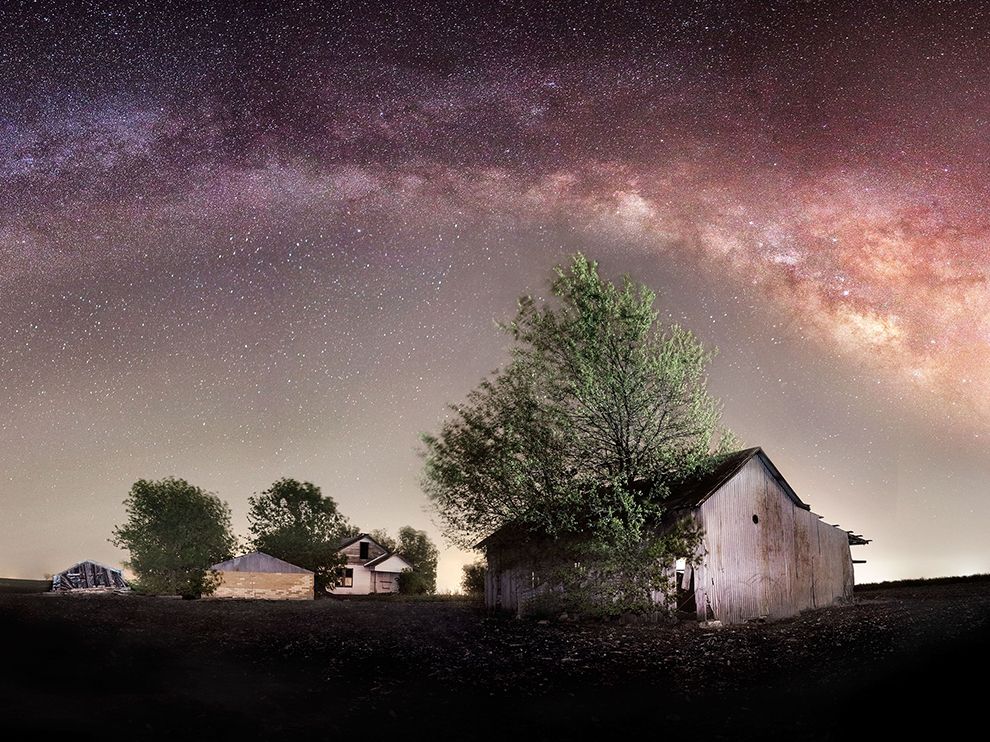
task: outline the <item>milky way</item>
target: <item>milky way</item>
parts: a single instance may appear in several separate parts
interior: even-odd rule
[[[105,541],[130,482],[140,476],[184,475],[230,500],[240,525],[246,497],[284,474],[317,481],[361,527],[432,526],[417,484],[416,438],[504,358],[505,340],[493,328],[521,293],[544,291],[550,269],[578,248],[599,259],[609,275],[627,271],[659,288],[661,310],[721,349],[712,377],[730,423],[748,443],[763,444],[816,509],[878,538],[867,574],[879,577],[990,568],[976,525],[987,518],[985,436],[990,420],[990,62],[990,16],[976,3],[796,5],[677,3],[569,4],[546,11],[511,3],[481,10],[444,5],[414,16],[400,5],[299,3],[282,9],[190,10],[180,3],[148,3],[124,10],[94,2],[72,10],[32,2],[0,10],[0,368],[0,569],[28,575],[91,555],[121,558]],[[912,552],[912,540],[933,532],[958,538],[932,555]],[[441,568],[443,586],[454,587],[462,555],[449,551]]]

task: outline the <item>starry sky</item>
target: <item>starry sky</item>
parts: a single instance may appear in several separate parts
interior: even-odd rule
[[[681,322],[718,351],[710,384],[744,445],[762,445],[800,496],[827,519],[875,540],[855,551],[858,581],[990,571],[986,526],[990,513],[990,105],[990,11],[980,3],[550,2],[435,3],[414,13],[402,2],[179,3],[39,2],[4,2],[0,18],[0,575],[34,577],[87,557],[118,564],[126,555],[106,542],[134,479],[179,475],[229,501],[237,533],[246,533],[247,497],[284,475],[315,482],[362,528],[424,527],[443,546],[438,586],[455,590],[467,555],[444,545],[419,486],[418,434],[438,429],[446,410],[506,359],[507,338],[496,329],[522,294],[545,295],[552,267],[580,249],[613,278],[627,272],[656,289],[664,321]]]

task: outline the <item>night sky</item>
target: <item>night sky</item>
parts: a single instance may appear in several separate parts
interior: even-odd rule
[[[746,445],[762,445],[800,496],[827,519],[875,540],[855,550],[858,581],[990,571],[990,455],[990,12],[980,3],[462,3],[411,13],[403,2],[244,3],[229,11],[160,0],[149,3],[3,3],[0,25],[0,575],[33,577],[86,558],[118,563],[126,556],[106,542],[134,479],[179,475],[230,502],[237,532],[246,533],[247,497],[284,475],[316,482],[361,529],[424,527],[442,544],[419,485],[418,433],[437,430],[446,410],[506,359],[507,340],[494,323],[512,316],[519,294],[545,294],[552,267],[581,249],[612,279],[626,272],[657,290],[664,319],[681,322],[718,350],[710,385],[725,404],[725,420]],[[467,554],[442,552],[439,587],[456,589]]]

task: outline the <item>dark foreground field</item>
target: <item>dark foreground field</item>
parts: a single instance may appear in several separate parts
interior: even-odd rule
[[[464,602],[410,603],[320,601],[309,603],[191,602],[130,596],[72,597],[0,594],[0,623],[5,651],[0,669],[0,730],[6,739],[36,739],[68,731],[67,739],[229,739],[333,738],[341,732],[361,732],[378,738],[495,739],[602,738],[648,728],[651,738],[672,735],[678,739],[853,739],[868,734],[956,734],[975,722],[981,730],[986,709],[986,669],[990,664],[990,582],[884,588],[861,593],[854,605],[819,611],[774,624],[706,630],[687,624],[674,627],[541,623],[489,617],[480,608]],[[970,670],[980,682],[965,682]]]

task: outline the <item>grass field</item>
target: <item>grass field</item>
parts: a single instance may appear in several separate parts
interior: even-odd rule
[[[0,578],[0,594],[16,594],[39,593],[48,591],[51,586],[51,580],[39,580]]]
[[[906,587],[936,586],[971,583],[990,583],[990,574],[982,573],[962,576],[906,579],[873,583],[867,583],[856,586],[856,591],[862,593],[877,590]]]
[[[810,612],[780,622],[705,629],[692,622],[671,626],[606,623],[543,623],[493,616],[471,601],[322,600],[305,602],[183,601],[132,595],[0,595],[0,633],[7,639],[0,669],[0,734],[9,739],[34,738],[41,732],[73,739],[329,739],[358,734],[379,739],[516,740],[628,738],[646,729],[653,738],[830,740],[916,738],[930,727],[942,737],[961,737],[968,725],[983,723],[984,684],[964,682],[964,671],[990,664],[990,590],[984,581],[878,587],[860,594],[853,604]]]

